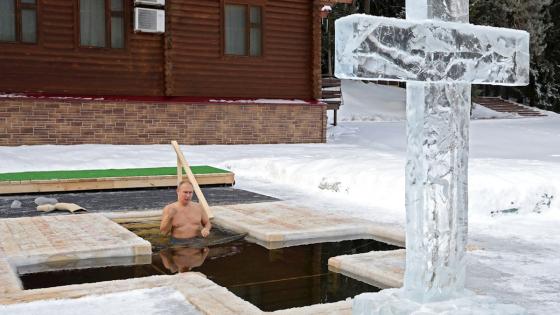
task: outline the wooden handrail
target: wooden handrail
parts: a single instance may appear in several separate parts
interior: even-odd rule
[[[184,156],[176,140],[172,140],[171,143],[176,153],[177,157],[177,172],[178,184],[182,178],[182,172],[181,168],[185,170],[186,175],[194,190],[199,202],[206,213],[209,219],[212,219],[214,216],[192,172],[189,165]]]

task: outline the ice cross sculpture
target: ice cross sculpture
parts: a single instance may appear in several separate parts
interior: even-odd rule
[[[469,0],[406,0],[406,20],[360,15],[353,15],[336,21],[336,55],[335,76],[344,79],[407,81],[407,134],[406,195],[406,264],[404,293],[408,298],[420,302],[444,300],[460,296],[465,287],[465,250],[467,239],[468,185],[467,181],[468,159],[468,134],[471,100],[471,84],[527,85],[529,78],[529,34],[524,31],[469,25]]]

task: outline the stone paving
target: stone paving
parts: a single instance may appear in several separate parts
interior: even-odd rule
[[[22,290],[21,282],[14,269],[5,257],[0,257],[0,295],[8,293],[17,292]]]
[[[211,207],[215,215],[213,223],[239,233],[248,233],[248,239],[270,249],[314,243],[355,239],[373,239],[399,246],[404,246],[404,232],[400,229],[376,224],[372,222],[331,213],[326,213],[294,205],[283,201],[271,202],[223,206],[217,206]]]
[[[179,291],[189,303],[193,305],[204,314],[217,314],[221,315],[236,314],[250,315],[255,314],[277,314],[312,315],[330,314],[351,315],[351,300],[328,304],[321,304],[272,312],[264,312],[250,303],[243,300],[224,288],[207,279],[201,274],[194,272],[188,272],[169,276],[154,276],[141,278],[58,287],[23,291],[0,295],[0,304],[8,305],[18,303],[26,303],[41,300],[66,299],[74,299],[88,296],[152,288],[167,287]],[[124,315],[127,310],[123,310]]]
[[[367,253],[351,255],[344,255],[330,258],[328,262],[329,271],[341,273],[347,276],[361,281],[380,288],[398,288],[402,286],[405,266],[405,249],[400,250],[371,252]]]
[[[380,251],[350,255],[344,255],[330,258],[328,262],[329,271],[336,272],[380,288],[399,288],[403,286],[406,256],[406,252],[403,248],[399,250],[385,251]],[[467,259],[467,275],[466,288],[481,294],[488,294],[492,296],[499,296],[501,292],[496,292],[496,288],[490,284],[493,282],[499,281],[500,271],[492,269],[492,266],[488,266],[481,263],[474,259]],[[484,250],[475,245],[469,244],[466,249],[470,253]]]
[[[48,299],[75,298],[86,296],[158,287],[171,287],[182,293],[187,301],[206,314],[263,314],[261,310],[214,283],[195,273],[122,280],[105,283],[84,284],[23,291],[16,271],[34,270],[36,264],[49,265],[55,268],[67,268],[66,262],[70,260],[100,262],[104,258],[129,256],[142,257],[151,253],[150,244],[106,217],[130,217],[147,215],[156,217],[161,214],[161,210],[147,211],[129,211],[125,213],[86,214],[0,219],[0,305]],[[281,201],[211,207],[215,214],[214,224],[239,232],[247,232],[252,240],[268,248],[276,248],[321,242],[354,239],[374,239],[400,246],[404,246],[404,234],[402,230],[332,213],[320,212]],[[351,300],[328,304],[322,304],[273,312],[273,314],[351,314]],[[340,271],[347,265],[340,263]],[[140,259],[138,263],[146,263]]]
[[[151,244],[121,226],[98,214],[84,214],[68,216],[52,216],[6,219],[0,220],[0,270],[10,273],[17,267],[44,263],[51,265],[63,264],[68,261],[94,259],[113,257],[127,257],[151,255]],[[0,291],[11,291],[13,287],[13,281],[2,281],[0,285]],[[11,279],[12,276],[3,275],[7,279]],[[9,284],[8,288],[3,286]]]

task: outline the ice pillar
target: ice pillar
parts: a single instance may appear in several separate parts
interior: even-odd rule
[[[471,100],[471,84],[459,83],[428,83],[407,81],[407,137],[408,141],[406,175],[406,210],[407,214],[406,237],[406,267],[404,285],[405,294],[411,299],[420,302],[427,302],[448,299],[464,290],[466,272],[465,251],[467,239],[468,215],[468,134]],[[406,0],[407,20],[419,20],[430,19],[468,23],[468,0]]]

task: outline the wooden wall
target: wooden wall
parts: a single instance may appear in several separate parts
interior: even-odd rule
[[[221,52],[222,31],[221,16],[222,0],[167,0],[167,31],[165,35],[137,34],[132,33],[132,0],[127,0],[126,23],[127,48],[123,50],[78,47],[77,18],[77,1],[65,0],[38,0],[39,24],[39,43],[35,45],[0,43],[0,92],[12,92],[83,95],[137,95],[156,96],[167,95],[178,96],[313,99],[313,28],[313,0],[261,0],[266,5],[263,16],[264,26],[263,57],[257,58],[223,56]]]
[[[163,95],[163,35],[133,34],[132,29],[132,0],[125,0],[128,9],[125,18],[129,46],[123,50],[96,48],[78,48],[77,17],[77,1],[63,0],[38,0],[39,25],[38,30],[39,43],[35,45],[4,43],[0,42],[0,92],[29,92],[92,95]]]
[[[308,99],[312,98],[312,84],[311,80],[312,66],[312,0],[277,0],[259,1],[265,4],[263,15],[264,27],[263,32],[263,57],[251,57],[223,56],[222,51],[222,24],[221,8],[224,0],[208,0],[204,1],[192,0],[172,0],[168,2],[171,43],[167,54],[168,62],[172,63],[170,91],[172,95],[250,97],[275,98],[299,98]]]

